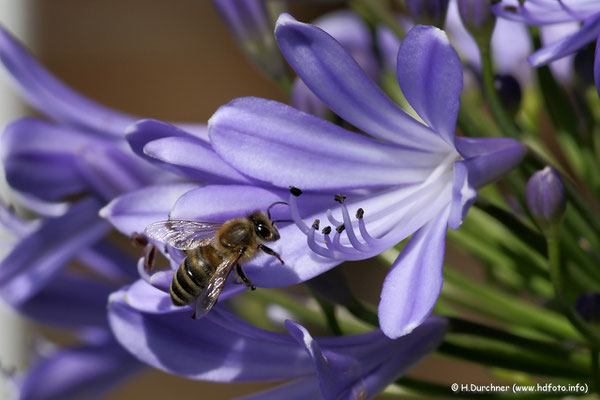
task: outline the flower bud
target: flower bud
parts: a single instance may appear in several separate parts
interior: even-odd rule
[[[410,15],[416,24],[431,25],[442,28],[444,24],[448,7],[449,0],[405,0],[406,6]]]
[[[491,8],[491,0],[458,0],[458,5],[461,18],[465,27],[479,45],[489,45],[494,28],[496,19]]]
[[[557,171],[548,165],[542,170],[537,172],[529,179],[526,189],[526,199],[529,210],[541,228],[545,230],[549,228],[557,227],[566,209],[566,199],[564,186]]]
[[[494,85],[497,91],[503,106],[508,112],[509,114],[513,115],[517,113],[521,104],[522,94],[520,84],[512,75],[506,74],[496,74],[494,77]]]
[[[257,66],[260,71],[270,78],[278,81],[284,77],[286,73],[285,66],[274,37],[274,26],[263,0],[213,0],[213,4],[226,24],[238,44],[247,57]]]
[[[579,296],[577,300],[575,305],[575,309],[580,316],[587,322],[595,324],[600,324],[600,293],[594,292],[589,293],[585,293]]]

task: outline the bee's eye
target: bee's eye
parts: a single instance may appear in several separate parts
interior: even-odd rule
[[[269,230],[264,224],[257,224],[255,227],[256,233],[261,237],[265,239],[267,239],[272,236],[271,232]]]

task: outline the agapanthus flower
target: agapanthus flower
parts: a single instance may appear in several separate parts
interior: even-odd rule
[[[543,66],[553,61],[574,53],[589,43],[596,40],[600,34],[600,3],[588,0],[574,0],[567,2],[551,0],[530,0],[523,2],[515,0],[504,0],[493,6],[494,12],[499,16],[533,25],[554,25],[575,22],[582,24],[580,29],[557,40],[545,46],[532,54],[529,58],[529,62],[535,67]],[[596,64],[598,59],[597,51]]]
[[[267,206],[276,201],[289,200],[295,224],[283,224],[279,229],[282,238],[272,246],[287,262],[284,266],[265,256],[243,266],[248,276],[258,287],[281,287],[305,281],[344,261],[373,257],[415,233],[385,281],[379,308],[380,325],[387,336],[396,337],[408,333],[422,322],[430,312],[440,291],[446,227],[457,228],[476,195],[476,188],[501,176],[519,162],[524,152],[523,145],[511,139],[477,139],[455,138],[454,133],[462,86],[462,65],[442,31],[431,27],[417,26],[407,35],[398,54],[398,79],[406,98],[427,125],[410,117],[383,94],[339,43],[319,28],[298,22],[286,14],[277,21],[276,36],[283,54],[309,88],[339,116],[371,136],[354,133],[283,104],[258,98],[242,98],[220,108],[209,121],[210,144],[220,159],[218,166],[225,164],[223,185],[211,185],[186,192],[170,211],[170,218],[209,221],[223,221]],[[183,144],[195,142],[173,127],[156,121],[142,121],[130,133],[130,137],[163,137],[162,158],[182,173],[217,173],[221,168],[189,155]],[[115,200],[103,213],[122,231],[140,227],[134,222],[136,197]],[[338,229],[324,235],[310,227],[315,218]],[[332,207],[335,192],[348,195],[346,202],[339,208]],[[286,194],[290,185],[306,190],[299,200]],[[284,218],[290,216],[287,207],[278,207],[275,211]],[[208,152],[205,141],[195,139],[196,144]],[[352,218],[360,207],[365,216]],[[172,266],[182,260],[175,257]]]
[[[136,357],[158,369],[192,379],[221,382],[268,381],[286,380],[290,382],[266,392],[246,397],[265,399],[275,398],[298,399],[338,399],[371,398],[403,374],[426,355],[437,347],[446,332],[446,320],[434,317],[430,318],[411,334],[396,340],[389,339],[378,330],[358,335],[335,337],[313,338],[305,328],[291,321],[286,321],[287,334],[272,332],[257,328],[217,306],[202,320],[190,320],[188,311],[173,307],[167,291],[158,289],[140,280],[129,287],[111,295],[109,306],[109,319],[116,339]]]

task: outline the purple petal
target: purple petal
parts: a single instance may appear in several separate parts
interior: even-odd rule
[[[0,225],[6,230],[18,238],[21,238],[29,235],[39,228],[41,222],[39,219],[33,220],[24,219],[12,212],[14,211],[11,206],[7,206],[0,200]]]
[[[520,163],[525,154],[526,148],[522,143],[510,138],[474,138],[456,137],[456,148],[464,158],[464,164],[467,168],[469,182],[473,187],[478,188],[499,178],[508,172]]]
[[[547,64],[550,62],[575,52],[590,42],[597,39],[600,34],[600,13],[593,15],[585,20],[581,29],[577,32],[547,46],[537,51],[529,57],[529,61],[533,67],[539,67]]]
[[[140,187],[151,183],[156,175],[152,176],[146,165],[142,165],[139,160],[130,154],[127,154],[111,145],[100,146],[96,145],[84,145],[80,150],[75,160],[77,169],[88,185],[94,192],[108,201],[114,198],[120,194],[134,190]]]
[[[411,29],[401,43],[397,61],[397,74],[400,87],[407,100],[420,117],[435,131],[441,135],[448,143],[454,145],[454,132],[460,104],[460,96],[462,89],[462,65],[457,53],[450,44],[446,35],[442,30],[431,26],[418,25]]]
[[[379,138],[421,149],[442,149],[446,147],[432,131],[409,116],[391,101],[365,73],[356,62],[335,39],[317,27],[298,22],[287,14],[282,14],[278,20],[275,32],[279,46],[287,60],[305,83],[321,100],[340,116],[363,131]]]
[[[103,240],[91,247],[84,249],[78,256],[78,260],[93,271],[113,282],[120,283],[131,280],[138,277],[137,272],[132,266],[135,265],[135,260],[128,254],[106,240]]]
[[[286,76],[286,70],[281,55],[278,50],[273,35],[273,26],[266,3],[262,0],[213,0],[213,4],[226,24],[241,48],[249,59],[268,77],[276,81]]]
[[[323,30],[334,38],[356,61],[371,79],[378,80],[379,69],[373,48],[373,44],[371,38],[371,33],[366,23],[353,10],[338,10],[326,14],[319,18],[313,21],[313,25]]]
[[[386,69],[396,71],[397,67],[397,57],[401,41],[390,29],[384,26],[377,26],[376,34],[377,46],[379,48],[383,61],[384,66]]]
[[[290,400],[299,400],[320,399],[323,397],[319,387],[319,382],[316,376],[309,376],[292,381],[261,392],[238,398],[235,400],[279,400],[283,399]]]
[[[463,161],[458,161],[454,163],[454,170],[453,187],[452,200],[448,222],[449,228],[455,230],[461,225],[469,209],[476,199],[477,195],[476,191],[469,182],[468,169]]]
[[[306,189],[323,189],[328,190],[360,188],[415,182],[427,176],[431,168],[443,158],[443,154],[416,150],[379,142],[345,130],[335,125],[277,102],[255,98],[241,98],[221,107],[209,120],[209,134],[215,151],[226,161],[245,174],[286,188],[291,185]]]
[[[306,86],[302,80],[296,77],[293,84],[290,97],[290,104],[295,108],[299,110],[323,119],[327,117],[330,111],[328,107]]]
[[[395,340],[388,346],[394,350],[388,350],[389,358],[379,367],[371,371],[360,381],[355,384],[349,390],[349,398],[360,398],[361,394],[365,393],[368,395],[374,396],[380,392],[391,383],[398,379],[430,353],[436,349],[443,339],[447,329],[447,321],[437,317],[430,317],[418,327],[412,333]]]
[[[78,329],[95,327],[100,328],[106,328],[106,305],[108,297],[115,288],[109,285],[94,281],[86,277],[73,274],[62,273],[50,281],[47,285],[31,298],[18,306],[18,310],[36,321],[65,328],[74,328]]]
[[[76,155],[79,148],[89,143],[96,145],[105,143],[84,132],[74,129],[33,118],[23,118],[7,126],[2,137],[2,156],[7,179],[11,186],[16,189],[44,199],[55,200],[65,196],[76,194],[86,189],[86,182],[80,175],[75,167]]]
[[[21,385],[20,400],[72,399],[95,398],[104,394],[121,382],[139,371],[142,365],[127,353],[113,340],[98,344],[91,344],[59,351],[38,362],[30,369]]]
[[[16,203],[19,204],[26,209],[31,211],[40,217],[57,217],[63,215],[68,211],[70,204],[68,201],[56,202],[50,201],[46,201],[32,195],[25,193],[14,191],[12,195]]]
[[[362,369],[361,367],[369,368],[370,366],[360,364],[366,360],[360,360],[353,357],[349,354],[340,353],[329,351],[324,352],[318,342],[314,340],[308,331],[303,327],[288,320],[286,326],[291,336],[297,341],[299,345],[305,347],[306,352],[309,354],[315,365],[320,382],[321,391],[324,399],[338,399],[347,389],[352,383],[352,381],[358,378]]]
[[[448,208],[425,226],[415,233],[393,265],[384,282],[378,312],[381,329],[389,338],[396,338],[408,334],[425,320],[432,310],[441,290],[443,280],[442,271],[448,215]]]
[[[72,205],[68,212],[63,216],[46,220],[36,232],[25,238],[0,262],[0,293],[7,302],[14,305],[21,303],[39,291],[79,252],[84,248],[97,241],[109,231],[110,225],[97,216],[100,205],[95,199],[88,198]]]
[[[18,85],[23,95],[32,106],[42,113],[51,117],[56,120],[103,133],[122,136],[127,126],[134,122],[138,118],[107,108],[84,97],[74,91],[54,76],[36,61],[27,50],[22,47],[6,30],[0,27],[0,59]]]
[[[143,158],[153,161],[147,158],[143,150],[146,144],[155,140],[171,137],[195,138],[208,143],[208,128],[204,125],[198,125],[180,124],[176,126],[161,121],[150,119],[144,119],[137,122],[126,129],[126,138],[130,146],[134,153]]]
[[[523,2],[519,0],[505,0],[491,7],[497,16],[527,23],[527,24],[540,25],[552,24],[576,20],[581,21],[593,14],[598,12],[598,4],[595,0],[587,1],[572,0],[567,3],[562,1],[548,0],[539,0]]]
[[[446,320],[434,317],[427,320],[412,333],[395,340],[386,337],[378,330],[359,335],[330,338],[319,338],[315,340],[305,328],[290,321],[286,321],[286,326],[291,335],[300,345],[304,347],[314,362],[319,378],[322,396],[325,400],[371,398],[388,385],[397,379],[425,356],[436,348],[441,341],[446,331]]]
[[[194,138],[172,137],[166,137],[148,143],[144,148],[144,153],[155,160],[160,161],[163,167],[184,177],[206,183],[249,183],[250,180],[228,164],[220,157],[215,152],[209,144]]]
[[[142,361],[164,371],[192,379],[223,382],[240,381],[258,381],[284,379],[307,375],[312,372],[312,363],[304,351],[285,335],[261,330],[216,307],[205,318],[198,320],[191,319],[187,311],[164,314],[151,314],[139,313],[126,304],[123,292],[117,292],[111,296],[109,304],[109,321],[115,337],[125,348]]]
[[[117,198],[112,201],[106,206],[100,210],[100,215],[105,218],[119,230],[129,237],[133,232],[143,232],[146,226],[153,222],[168,219],[170,211],[178,198],[186,192],[199,187],[197,184],[187,183],[173,183],[171,184],[163,184],[146,187],[133,192],[128,193]]]

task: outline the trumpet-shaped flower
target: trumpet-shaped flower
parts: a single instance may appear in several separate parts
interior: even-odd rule
[[[193,379],[226,382],[290,380],[290,382],[269,391],[248,397],[266,399],[272,398],[301,399],[317,398],[336,399],[372,398],[381,390],[398,378],[426,355],[437,347],[446,332],[446,320],[432,317],[412,334],[395,340],[389,339],[378,330],[363,334],[350,336],[313,338],[305,328],[290,321],[286,321],[287,334],[271,332],[252,326],[217,306],[202,320],[189,319],[189,311],[172,307],[166,287],[160,290],[144,281],[138,281],[131,286],[111,295],[109,305],[109,320],[117,340],[137,358],[161,370]]]
[[[288,15],[281,15],[275,33],[284,56],[309,88],[338,115],[372,137],[351,132],[276,102],[253,98],[242,98],[220,108],[209,121],[209,135],[214,149],[226,161],[244,174],[278,187],[295,186],[307,191],[306,201],[315,206],[314,194],[332,193],[342,192],[349,198],[336,210],[329,209],[325,203],[317,213],[303,213],[298,210],[303,198],[289,197],[292,216],[314,253],[312,261],[331,260],[338,262],[372,257],[413,235],[407,246],[394,264],[384,283],[379,311],[381,328],[389,337],[397,337],[409,332],[421,323],[431,311],[442,285],[442,267],[446,227],[457,229],[476,195],[476,188],[499,177],[517,164],[523,156],[524,146],[510,139],[468,139],[454,136],[462,86],[462,68],[459,58],[442,31],[433,27],[417,26],[411,30],[403,41],[398,54],[397,73],[400,86],[409,103],[426,124],[411,118],[391,101],[365,74],[339,43],[319,28],[298,22]],[[326,227],[322,233],[316,220],[327,221],[335,230]]]

